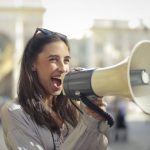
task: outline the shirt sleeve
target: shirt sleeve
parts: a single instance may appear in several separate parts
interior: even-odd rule
[[[77,126],[67,138],[63,144],[61,146],[61,150],[84,150],[82,149],[89,150],[106,150],[108,142],[107,137],[105,134],[107,131],[109,127],[107,123],[108,122],[101,121],[103,122],[100,122],[94,118],[84,113],[84,114],[81,119]]]
[[[7,146],[8,150],[44,150],[44,147],[43,149],[42,144],[37,135],[32,128],[32,124],[29,124],[28,118],[22,113],[22,109],[20,109],[20,105],[17,105],[13,104],[13,107],[8,104],[4,104],[6,105],[2,108],[1,114],[2,112],[2,122],[4,137],[5,142]]]

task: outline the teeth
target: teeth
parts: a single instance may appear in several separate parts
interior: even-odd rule
[[[60,78],[54,78],[52,79],[56,79],[60,80]]]
[[[53,77],[51,78],[58,79],[62,79],[59,77]]]

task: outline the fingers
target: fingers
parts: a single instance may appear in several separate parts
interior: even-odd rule
[[[102,120],[106,119],[104,118],[99,114],[95,112],[95,111],[91,109],[87,106],[85,106],[85,112],[91,116],[98,120]],[[92,100],[92,102],[103,110],[106,111],[106,106],[107,106],[106,102],[105,102],[101,99],[97,100]]]
[[[74,67],[76,68],[71,68],[70,70],[71,72],[78,71],[82,71],[87,69],[80,67]]]
[[[106,109],[107,103],[105,102],[101,99],[99,100],[93,100],[92,102],[103,110],[106,111]]]
[[[86,106],[85,112],[89,115],[93,117],[98,120],[104,120],[104,118],[99,114],[92,110],[87,107]]]

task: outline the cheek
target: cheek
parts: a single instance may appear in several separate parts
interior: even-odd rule
[[[44,83],[48,81],[49,75],[48,71],[44,70],[41,70],[37,72],[39,81],[42,83]]]
[[[70,64],[66,65],[66,71],[69,72],[70,70],[70,65],[68,65]]]
[[[56,65],[48,63],[43,63],[43,64],[39,66],[37,70],[38,70],[39,75],[42,76],[44,74],[45,75],[49,75],[56,69]]]
[[[48,81],[50,76],[54,69],[53,67],[48,66],[44,66],[42,67],[38,70],[37,71],[38,76],[39,80],[43,82],[44,81]]]

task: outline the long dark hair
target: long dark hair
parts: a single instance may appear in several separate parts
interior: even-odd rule
[[[43,32],[42,33],[40,29],[40,33],[35,33],[34,35],[28,42],[23,53],[21,64],[20,75],[18,89],[18,100],[24,111],[30,115],[32,120],[33,120],[40,126],[46,127],[51,131],[56,132],[60,135],[60,128],[56,121],[54,120],[49,111],[47,111],[44,107],[43,103],[45,99],[47,94],[43,87],[41,85],[38,80],[37,73],[34,71],[32,71],[32,65],[36,59],[38,55],[46,44],[57,41],[63,41],[67,46],[70,52],[70,48],[68,42],[67,37],[61,34],[43,29],[45,30],[52,34],[47,34]],[[53,99],[53,110],[58,114],[60,119],[67,125],[66,122],[70,123],[74,128],[77,124],[77,113],[75,108],[72,104],[69,99],[61,93],[59,96],[55,96]]]

